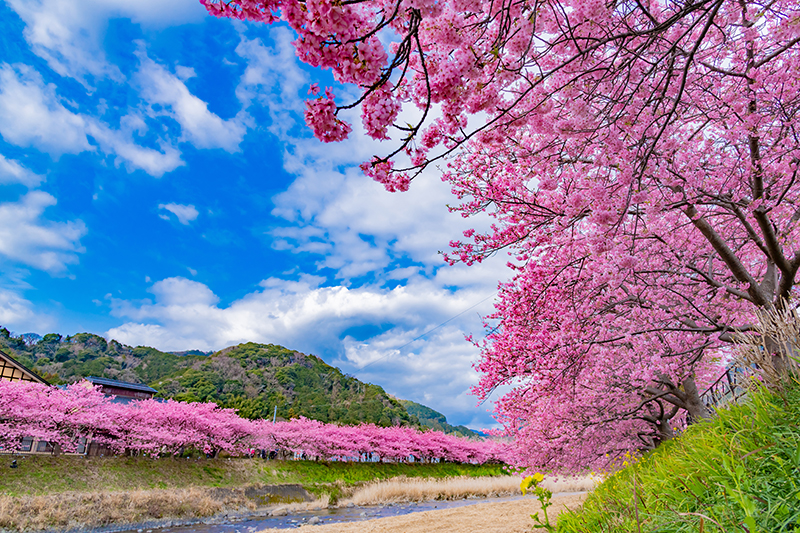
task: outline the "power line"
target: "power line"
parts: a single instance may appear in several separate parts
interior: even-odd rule
[[[398,348],[394,349],[398,352],[400,351],[414,342],[422,338],[445,325],[455,319],[478,306],[496,295],[498,292],[494,292],[480,301],[470,307],[455,315],[431,329],[427,331],[415,338]],[[362,371],[366,368],[394,354],[395,353],[389,353],[353,371],[350,375],[354,375]]]

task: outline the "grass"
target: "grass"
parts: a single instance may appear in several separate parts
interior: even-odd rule
[[[76,493],[64,493],[57,496],[28,496],[10,497],[0,495],[0,527],[15,530],[67,529],[85,527],[98,527],[118,523],[132,523],[163,518],[178,519],[211,516],[225,509],[241,510],[255,507],[242,494],[219,498],[212,497],[206,489],[191,488],[187,489],[153,490],[104,493],[98,492]]]
[[[501,465],[469,465],[445,463],[433,464],[359,463],[297,461],[267,461],[259,459],[232,458],[228,459],[190,459],[170,458],[150,459],[142,457],[108,457],[86,458],[75,456],[17,456],[18,469],[8,468],[13,457],[0,455],[0,493],[8,496],[43,495],[65,492],[121,491],[197,487],[235,487],[254,484],[273,484],[296,483],[313,492],[319,492],[318,488],[328,484],[354,486],[368,482],[400,476],[429,478],[498,476],[505,473]]]
[[[793,383],[780,394],[760,390],[751,394],[745,403],[720,410],[712,420],[690,426],[684,434],[610,476],[587,499],[582,510],[559,517],[557,532],[564,533],[630,532],[635,533],[717,533],[775,533],[800,531],[800,385]]]
[[[249,512],[268,504],[247,496],[245,489],[280,484],[299,484],[317,498],[317,502],[280,504],[288,509],[312,506],[326,506],[352,494],[367,483],[399,477],[432,479],[480,477],[485,480],[505,473],[501,465],[358,463],[295,461],[270,461],[240,458],[218,459],[200,459],[124,457],[87,458],[75,456],[16,456],[18,468],[9,468],[13,457],[0,454],[0,529],[31,530],[97,527],[111,524],[144,522],[159,519],[191,519],[209,516],[222,512]]]
[[[357,505],[369,505],[413,501],[423,501],[437,499],[449,500],[473,497],[486,497],[510,495],[520,495],[520,476],[498,476],[487,478],[472,478],[464,477],[441,479],[415,479],[399,478],[371,483],[356,490],[354,494],[340,502],[340,506],[350,503]],[[558,480],[546,480],[541,484],[554,492],[573,492],[591,490],[596,485],[595,480],[587,476],[583,478],[569,478]]]

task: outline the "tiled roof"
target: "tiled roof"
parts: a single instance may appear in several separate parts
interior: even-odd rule
[[[85,378],[88,381],[96,385],[103,385],[136,391],[149,392],[154,394],[158,392],[158,391],[148,386],[141,384],[126,382],[105,378],[90,376]]]
[[[26,376],[25,379],[27,381],[33,381],[48,385],[49,383],[45,380],[32,371],[14,359],[7,353],[1,350],[0,351],[0,359],[5,360],[9,364],[18,369]]]

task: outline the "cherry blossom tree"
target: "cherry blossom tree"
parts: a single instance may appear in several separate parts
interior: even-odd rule
[[[426,168],[436,164],[462,203],[452,208],[466,217],[486,211],[497,220],[488,233],[468,232],[454,243],[450,261],[476,262],[503,249],[511,253],[514,278],[500,286],[500,296],[477,367],[483,377],[475,392],[483,399],[504,383],[516,386],[498,402],[498,417],[518,439],[518,464],[573,469],[603,462],[623,450],[653,446],[671,436],[678,418],[709,416],[700,398],[702,385],[736,333],[752,330],[755,310],[791,305],[800,258],[798,239],[798,143],[800,4],[791,0],[620,0],[505,0],[501,2],[474,0],[200,0],[213,15],[271,23],[283,20],[297,32],[297,55],[309,65],[331,70],[337,82],[356,85],[361,91],[357,101],[337,104],[333,90],[312,86],[305,119],[318,138],[326,142],[343,140],[353,129],[339,115],[342,110],[359,106],[365,133],[376,139],[395,138],[390,147],[361,167],[390,191],[403,190]],[[417,110],[414,124],[398,118],[401,108],[405,117]]]
[[[9,450],[20,450],[23,437],[58,445],[62,451],[73,452],[77,449],[81,439],[85,440],[90,438],[99,431],[106,431],[110,428],[109,420],[104,409],[108,402],[107,397],[89,383],[83,382],[70,385],[63,389],[45,386],[34,382],[20,381],[16,382],[0,381],[0,447]]]
[[[385,428],[369,424],[341,426],[304,418],[274,423],[268,420],[251,420],[239,417],[233,409],[221,409],[213,403],[196,403],[150,399],[119,404],[86,381],[59,388],[36,383],[0,381],[0,450],[19,451],[24,438],[46,441],[66,452],[75,452],[81,439],[105,445],[111,452],[120,454],[132,452],[155,456],[177,454],[189,447],[212,455],[222,451],[232,455],[247,455],[253,450],[281,451],[286,455],[318,460],[370,460],[407,461],[413,456],[417,461],[440,460],[471,463],[504,462],[508,451],[504,444],[481,439],[470,440],[437,432],[404,427]]]
[[[223,451],[234,454],[243,454],[251,447],[253,431],[251,421],[239,417],[233,409],[221,409],[213,403],[190,403],[171,400],[161,401],[153,399],[148,399],[124,404],[108,404],[107,415],[113,420],[114,428],[105,440],[111,449],[119,453],[131,450],[149,454],[169,453],[176,454],[188,447],[208,453]]]

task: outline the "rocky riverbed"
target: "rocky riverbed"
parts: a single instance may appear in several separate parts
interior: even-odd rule
[[[531,497],[514,496],[502,498],[468,498],[460,500],[395,503],[371,506],[353,506],[305,511],[295,509],[291,512],[285,507],[274,508],[265,516],[217,516],[192,524],[162,524],[160,529],[155,529],[156,524],[142,525],[136,529],[114,530],[119,533],[227,533],[284,532],[288,529],[301,529],[320,533],[347,532],[358,533],[365,531],[408,533],[435,531],[460,531],[455,525],[462,520],[467,520],[471,531],[505,532],[529,531],[534,523],[528,516],[539,509],[537,501]],[[585,494],[561,494],[555,496],[549,512],[552,518],[565,508],[575,508],[583,499]]]
[[[538,502],[532,498],[517,498],[512,500],[498,501],[489,500],[474,504],[442,509],[437,509],[394,516],[349,522],[343,522],[324,524],[299,524],[299,531],[319,533],[452,533],[466,531],[473,533],[529,533],[535,524],[530,515],[540,510]],[[555,523],[557,516],[566,509],[576,509],[583,501],[586,494],[564,494],[555,496],[552,500],[553,504],[548,510],[551,522]],[[259,533],[283,533],[285,529],[262,529]]]

